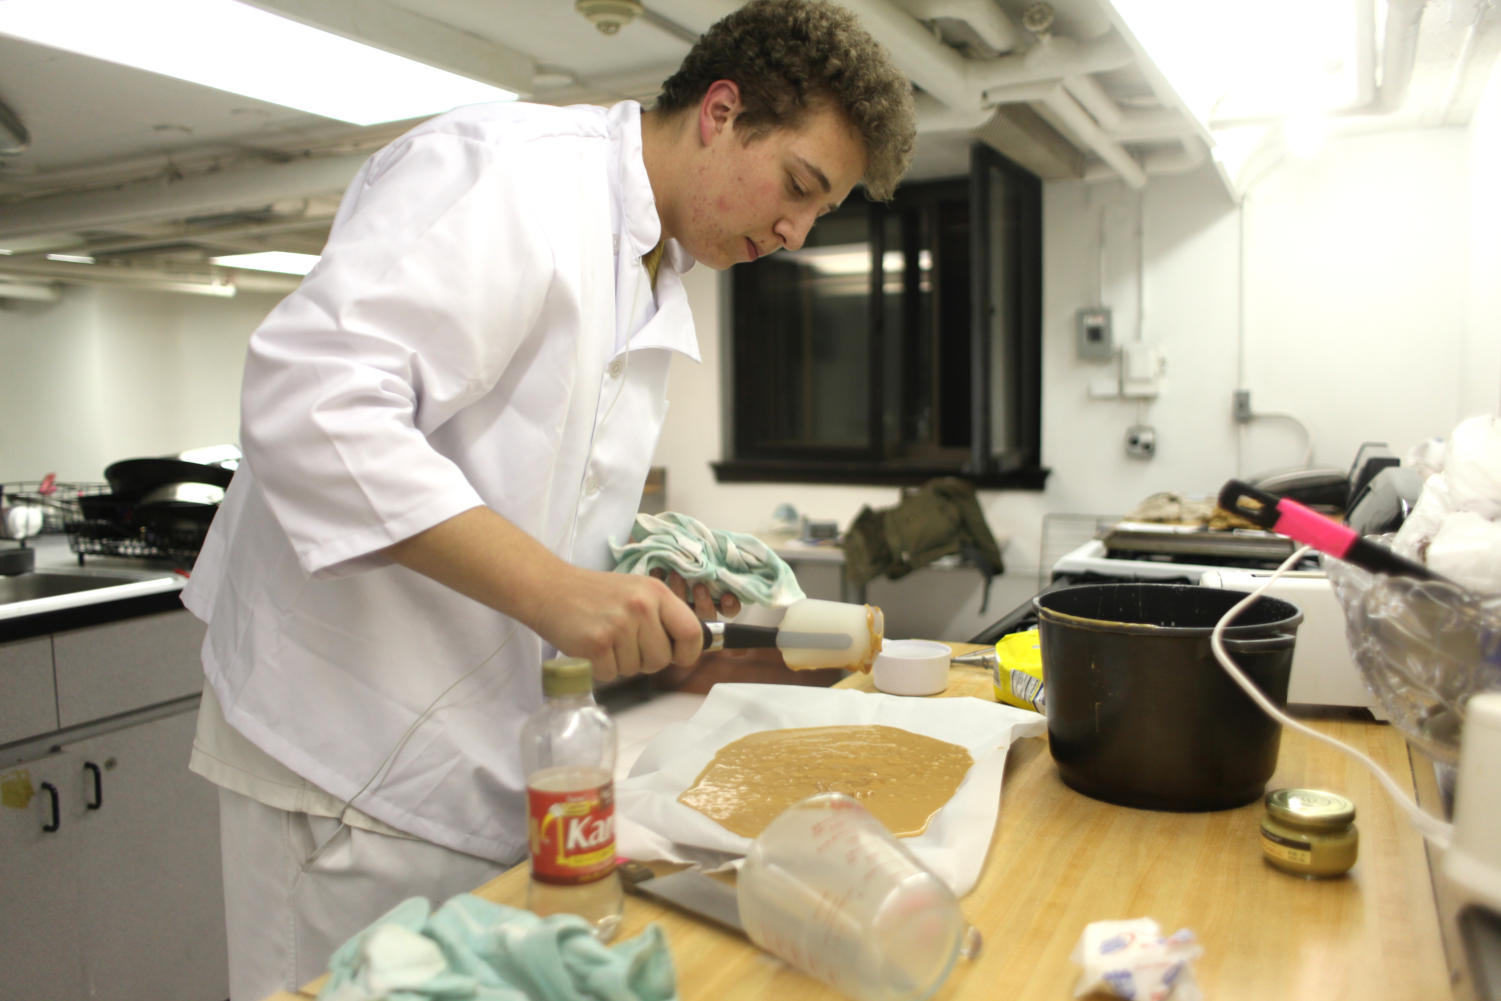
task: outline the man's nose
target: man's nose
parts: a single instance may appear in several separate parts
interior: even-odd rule
[[[816,211],[809,211],[804,213],[792,214],[783,217],[774,229],[785,248],[791,251],[796,251],[802,247],[817,217]]]

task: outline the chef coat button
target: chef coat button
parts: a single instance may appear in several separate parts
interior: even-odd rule
[[[610,378],[615,379],[620,378],[624,366],[622,360],[616,359],[611,362],[607,368],[607,372]]]
[[[585,494],[593,495],[599,492],[599,483],[597,478],[591,474],[586,477],[583,486]]]

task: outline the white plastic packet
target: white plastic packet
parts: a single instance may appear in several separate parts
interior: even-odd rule
[[[1191,964],[1203,952],[1191,930],[1182,929],[1165,938],[1161,936],[1159,925],[1149,917],[1128,920],[1100,921],[1088,924],[1069,958],[1083,969],[1074,989],[1074,998],[1102,990],[1123,998],[1145,1001],[1201,1001],[1202,995],[1194,977]]]
[[[1397,553],[1424,563],[1436,572],[1482,594],[1501,593],[1501,470],[1501,418],[1483,415],[1463,420],[1445,440],[1430,442],[1427,448],[1408,455],[1408,464],[1428,473],[1420,497],[1392,540],[1392,547]]]
[[[1501,594],[1501,521],[1491,521],[1472,511],[1457,511],[1447,517],[1432,536],[1426,553],[1427,565],[1454,581],[1480,594]]]

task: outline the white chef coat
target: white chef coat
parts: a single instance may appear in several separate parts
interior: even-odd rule
[[[520,624],[378,554],[381,549],[478,505],[488,505],[576,566],[609,568],[608,541],[628,535],[663,418],[670,351],[699,360],[681,275],[694,261],[669,240],[653,291],[640,259],[661,239],[661,227],[642,157],[639,104],[626,101],[611,108],[489,105],[461,109],[423,124],[374,155],[350,184],[320,262],[251,337],[241,400],[244,456],[183,593],[184,604],[209,625],[203,651],[206,678],[229,725],[262,751],[335,798],[400,831],[473,855],[511,861],[527,844],[518,728],[540,701],[540,663],[556,652]]]

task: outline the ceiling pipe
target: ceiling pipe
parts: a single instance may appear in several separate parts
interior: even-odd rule
[[[1123,111],[1098,84],[1092,76],[1070,76],[1063,79],[1064,87],[1099,124],[1106,135],[1116,142],[1132,141],[1177,140],[1178,148],[1174,150],[1154,150],[1138,158],[1142,169],[1147,176],[1183,173],[1195,168],[1205,161],[1209,149],[1189,115],[1166,111],[1129,113]],[[1086,168],[1085,180],[1115,179],[1116,172]]]
[[[1070,73],[1058,80],[1075,100],[1089,112],[1105,133],[1118,141],[1146,141],[1178,138],[1186,134],[1199,134],[1199,129],[1187,113],[1165,109],[1142,111],[1125,111],[1107,94],[1094,77],[1080,73]],[[1032,92],[1031,84],[989,90],[986,97],[1004,103],[1030,99],[1026,96]],[[1169,97],[1168,108],[1175,106],[1176,98]]]
[[[994,106],[963,111],[941,102],[923,92],[915,94],[915,105],[917,117],[917,130],[919,134],[936,132],[967,131],[980,128],[992,119],[998,111]]]
[[[15,282],[0,279],[0,300],[19,300],[54,303],[60,300],[61,294],[55,283]]]
[[[228,268],[223,270],[230,276],[230,282],[238,291],[248,293],[269,293],[283,295],[295,290],[302,282],[302,276],[252,270]]]
[[[30,147],[30,134],[18,115],[4,102],[0,100],[0,155],[16,155],[24,152]]]
[[[1124,116],[1122,111],[1092,76],[1072,73],[1061,78],[1062,84],[1071,96],[1092,115],[1098,124],[1108,133],[1115,134],[1121,125]]]
[[[1405,101],[1416,59],[1420,27],[1427,0],[1388,0],[1383,51],[1381,57],[1381,79],[1376,88],[1374,103],[1380,110],[1388,113],[1398,110]]]
[[[35,198],[6,206],[5,216],[0,221],[0,247],[10,237],[69,230],[104,229],[152,221],[175,220],[240,208],[258,207],[280,199],[342,193],[369,154],[360,153],[301,159],[286,163],[245,166],[173,180],[141,182],[109,190]]]
[[[1362,75],[1358,94],[1363,100],[1347,108],[1331,111],[1329,115],[1341,118],[1389,114],[1399,111],[1406,99],[1417,56],[1418,41],[1422,18],[1428,0],[1388,0],[1382,50],[1379,58],[1380,82],[1376,82],[1370,72]],[[1230,119],[1215,119],[1211,124],[1217,128],[1272,124],[1281,118],[1261,116]],[[1357,19],[1357,27],[1364,31],[1367,24],[1366,19]],[[1374,49],[1373,14],[1370,24]],[[1373,61],[1364,61],[1360,65],[1370,67]]]
[[[1128,45],[1118,34],[1113,33],[1082,44],[1067,38],[1048,35],[1023,54],[975,64],[971,72],[974,83],[986,92],[1005,87],[1111,71],[1133,64],[1133,56]]]
[[[96,256],[144,251],[188,243],[211,243],[232,245],[265,237],[329,228],[333,218],[331,214],[270,219],[249,223],[208,228],[181,226],[156,234],[75,243],[81,253]],[[34,255],[39,257],[58,248],[50,247],[15,254],[9,259],[18,261]]]
[[[1437,116],[1437,124],[1446,124],[1451,110],[1461,88],[1463,82],[1468,73],[1481,23],[1486,13],[1487,5],[1477,2],[1473,19],[1466,29],[1459,54],[1455,61]]]
[[[1113,30],[1108,37],[1118,42],[1125,51],[1127,61],[1134,65],[1146,83],[1157,103],[1177,116],[1182,128],[1178,131],[1191,130],[1205,145],[1212,144],[1213,140],[1205,123],[1201,122],[1189,109],[1133,35],[1112,3],[1100,3],[1097,8],[1105,17]],[[1121,124],[1122,138],[1130,138],[1133,116]]]
[[[1119,141],[1128,142],[1158,141],[1178,138],[1190,134],[1204,142],[1201,132],[1190,120],[1188,114],[1166,109],[1138,111],[1122,111],[1119,122],[1108,130],[1110,135]]]
[[[1074,137],[1078,145],[1091,150],[1115,171],[1116,176],[1133,188],[1139,189],[1145,186],[1147,178],[1140,164],[1118,143],[1105,133],[1090,115],[1069,95],[1060,82],[1054,81],[1035,84],[1028,88],[1016,87],[1008,88],[1008,95],[1016,101],[1030,104],[1057,127]]]
[[[1111,70],[1131,62],[1131,52],[1115,33],[1081,46],[1067,39],[1049,38],[1022,55],[980,62],[969,62],[925,32],[911,16],[885,0],[845,0],[845,5],[859,16],[864,27],[888,50],[919,87],[950,108],[964,122],[989,120],[986,114],[999,102],[993,92],[1005,87],[1006,102],[1041,104],[1075,138],[1118,172],[1119,176],[1133,188],[1143,187],[1147,179],[1140,166],[1120,144],[1112,139],[1061,85],[1062,77]]]
[[[978,112],[985,107],[982,89],[970,75],[969,62],[930,34],[909,14],[886,0],[843,0],[843,5],[858,17],[862,25],[892,56],[894,60],[917,86],[941,102],[962,113]]]
[[[1375,27],[1376,15],[1375,10],[1376,0],[1359,0],[1355,5],[1355,30],[1356,34],[1355,65],[1357,87],[1356,104],[1363,105],[1368,103],[1375,97],[1377,46]]]
[[[944,18],[960,20],[968,24],[988,47],[1002,53],[1011,52],[1019,46],[1020,40],[1014,27],[1007,16],[993,0],[897,0],[917,20],[926,22]]]
[[[657,29],[673,36],[691,47],[697,40],[701,32],[691,29],[672,20],[651,9],[643,9],[641,16],[642,21],[650,24]]]
[[[1197,135],[1180,135],[1178,148],[1151,151],[1139,159],[1141,168],[1147,176],[1185,173],[1203,164],[1208,157],[1208,147]],[[1085,169],[1084,180],[1092,182],[1116,180],[1119,176],[1115,170],[1102,165],[1093,165]]]
[[[296,289],[302,280],[300,276],[226,268],[204,268],[190,271],[47,261],[31,261],[15,262],[0,258],[0,283],[9,278],[33,282],[40,280],[77,284],[137,288],[159,291],[172,291],[232,298],[238,291],[286,294]]]
[[[91,187],[103,188],[159,179],[164,175],[187,175],[213,172],[244,164],[274,164],[291,160],[292,156],[252,150],[228,143],[214,143],[186,150],[112,159],[69,168],[38,168],[24,160],[0,175],[0,196],[15,194],[35,199]],[[341,123],[325,128],[298,129],[300,147],[299,159],[311,159],[362,152],[367,156],[409,130],[413,123],[409,121],[355,128]]]
[[[24,279],[46,279],[65,283],[117,287],[130,287],[160,291],[173,291],[229,298],[236,294],[236,285],[217,279],[206,273],[186,273],[163,270],[100,266],[80,263],[48,262],[18,262],[0,261],[0,279],[15,276]]]

